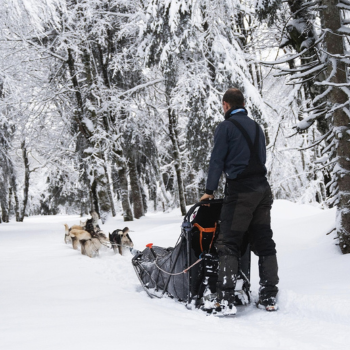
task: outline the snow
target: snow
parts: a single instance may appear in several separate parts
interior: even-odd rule
[[[236,317],[226,319],[209,316],[198,310],[187,310],[184,305],[168,298],[150,299],[141,287],[131,264],[131,254],[119,256],[106,249],[101,252],[98,258],[90,259],[64,244],[64,223],[79,223],[79,216],[40,216],[26,218],[24,223],[0,224],[0,350],[62,350],[119,348],[132,350],[162,348],[170,349],[189,348],[209,349],[229,347],[236,349],[308,349],[348,349],[347,339],[350,329],[350,255],[342,255],[335,243],[334,234],[326,235],[335,226],[335,210],[322,210],[310,205],[300,205],[283,200],[279,200],[274,203],[272,214],[273,229],[278,252],[280,283],[279,312],[270,313],[257,309],[253,304],[239,308]],[[178,210],[167,213],[154,213],[133,222],[124,223],[120,217],[108,219],[103,228],[106,232],[127,226],[135,232],[130,233],[136,248],[142,250],[146,243],[152,243],[166,247],[174,245],[179,235],[182,218]],[[257,296],[258,287],[257,258],[252,255],[252,285],[253,297]]]

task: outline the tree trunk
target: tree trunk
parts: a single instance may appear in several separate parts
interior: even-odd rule
[[[189,184],[186,189],[186,203],[193,204],[195,204],[199,199],[198,187],[196,183],[196,177],[193,171],[189,172],[188,181]]]
[[[17,191],[17,184],[16,177],[13,164],[11,160],[9,158],[8,160],[8,167],[10,179],[11,186],[13,190],[13,194],[15,202],[15,213],[16,221],[19,222],[20,220],[20,206]]]
[[[128,183],[127,172],[127,168],[125,162],[121,160],[121,158],[117,160],[118,170],[119,185],[121,202],[122,202],[123,214],[124,221],[133,221],[133,215],[130,204],[129,197]]]
[[[2,178],[1,176],[0,183],[0,196],[1,214],[2,222],[6,223],[9,222],[8,205],[8,192],[9,188],[8,181],[8,174],[4,172],[6,171],[3,169]]]
[[[134,216],[137,220],[138,219],[143,216],[144,216],[144,210],[141,190],[140,187],[139,175],[138,174],[136,165],[136,161],[132,156],[128,164],[131,190],[131,194],[133,205],[134,212]]]
[[[8,223],[9,221],[9,217],[8,208],[2,200],[1,202],[2,220],[4,223]]]
[[[92,206],[92,210],[97,212],[100,217],[101,217],[100,212],[98,196],[97,189],[97,181],[95,177],[91,185],[91,190],[90,188],[91,194]]]
[[[110,197],[108,193],[108,184],[106,180],[105,172],[100,173],[99,169],[94,169],[94,180],[92,184],[91,189],[93,197],[93,201],[96,212],[98,213],[101,219],[102,223],[105,223],[108,215],[111,211]]]
[[[142,187],[140,183],[140,187],[142,200],[144,212],[144,216],[147,212],[148,208],[147,198],[147,195],[145,191],[143,185]]]
[[[1,185],[0,191],[0,195],[1,213],[2,220],[4,223],[8,223],[9,222],[8,205],[8,185],[6,181],[3,181]]]
[[[114,163],[111,168],[111,177],[112,185],[113,195],[117,195],[117,201],[121,200],[120,199],[119,196],[119,179],[117,167]]]
[[[173,152],[172,150],[173,156],[175,169],[176,173],[178,188],[180,207],[182,215],[186,215],[186,208],[185,195],[182,174],[182,169],[180,152],[179,147],[178,136],[176,128],[177,126],[177,121],[175,113],[168,107],[169,129],[169,133],[170,137],[173,147]]]
[[[167,206],[169,206],[170,202],[170,197],[169,199],[168,195],[164,181],[162,174],[160,172],[160,163],[158,158],[157,161],[157,165],[155,169],[155,175],[158,182],[163,196]],[[163,211],[165,211],[164,208],[165,204],[163,202]]]
[[[89,130],[83,122],[83,118],[85,114],[84,109],[84,104],[82,95],[78,79],[78,76],[75,67],[75,62],[72,51],[71,49],[68,49],[68,59],[67,61],[69,68],[72,84],[74,88],[78,109],[76,109],[73,115],[79,130],[85,137],[88,140],[90,136],[92,136]]]
[[[13,192],[12,187],[9,187],[8,198],[8,209],[9,217],[11,217],[12,211],[13,207],[12,209],[12,194]]]
[[[149,199],[152,200],[153,200],[153,209],[155,213],[157,211],[158,203],[157,183],[157,180],[155,175],[153,169],[150,169],[150,174],[149,193]]]
[[[158,205],[157,188],[155,183],[153,184],[152,182],[152,187],[150,189],[150,196],[152,201],[153,199],[153,209],[155,213],[157,210]]]
[[[334,171],[337,177],[337,184],[339,188],[338,196],[337,213],[336,228],[339,239],[340,250],[344,253],[350,253],[350,162],[348,158],[350,154],[349,129],[349,119],[343,108],[339,108],[334,111],[333,116],[334,133],[337,141],[336,154],[336,163]],[[335,62],[335,55],[344,56],[344,46],[343,37],[336,32],[341,26],[341,22],[340,11],[338,7],[338,0],[323,0],[322,4],[324,8],[322,12],[322,27],[327,30],[325,41],[327,51],[330,56],[327,68],[327,75],[330,79],[330,83],[343,84],[347,83],[346,68],[346,64],[338,58]],[[338,87],[333,87],[332,91],[329,93],[328,98],[332,107],[344,104],[348,101],[348,97],[342,89]],[[335,73],[332,63],[337,64]]]
[[[25,143],[25,141],[23,141],[21,145],[23,159],[25,170],[24,181],[24,185],[23,196],[24,194],[23,201],[23,205],[21,214],[19,220],[21,222],[23,222],[25,214],[28,201],[29,186],[30,174],[29,164],[28,155]]]
[[[106,182],[107,182],[106,185],[107,194],[109,199],[111,211],[112,211],[112,216],[114,217],[116,216],[116,212],[114,203],[112,190],[111,183],[108,171],[107,165],[105,159],[104,162],[104,167]]]

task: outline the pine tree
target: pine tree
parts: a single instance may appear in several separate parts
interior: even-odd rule
[[[350,253],[350,234],[349,199],[348,195],[350,186],[349,175],[350,166],[346,156],[349,152],[347,137],[349,131],[348,124],[348,110],[349,96],[347,86],[344,35],[350,31],[342,23],[341,9],[348,9],[346,4],[331,0],[324,0],[321,7],[316,3],[304,1],[288,1],[292,19],[286,26],[286,32],[280,46],[282,48],[289,47],[296,51],[273,63],[280,65],[279,70],[285,74],[291,74],[291,79],[296,83],[302,85],[306,92],[307,106],[303,111],[306,115],[295,127],[299,132],[307,131],[315,122],[321,135],[313,144],[321,148],[322,157],[317,161],[320,167],[331,173],[330,178],[325,172],[325,181],[327,185],[330,205],[336,205],[338,210],[337,229],[340,247],[343,253]],[[316,19],[320,19],[321,31],[317,36],[315,26]],[[289,63],[289,67],[282,66],[285,63]]]

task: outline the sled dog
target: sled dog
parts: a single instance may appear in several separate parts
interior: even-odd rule
[[[97,212],[91,210],[91,218],[85,221],[80,221],[80,225],[73,225],[70,229],[67,224],[64,224],[65,228],[65,242],[68,243],[72,242],[73,249],[77,250],[80,243],[81,247],[81,253],[90,257],[94,257],[98,255],[101,245],[109,245],[109,240],[103,232],[98,225],[99,216]]]
[[[91,258],[95,257],[99,255],[99,250],[101,246],[101,243],[98,238],[93,238],[86,240],[82,240],[80,241],[81,245],[81,253],[90,257]]]
[[[70,230],[71,229],[72,229],[87,230],[85,229],[86,225],[86,221],[81,221],[80,219],[80,223],[79,225],[75,225],[71,226]]]
[[[112,245],[115,255],[117,252],[118,251],[120,255],[123,255],[123,250],[127,248],[133,248],[133,243],[128,233],[130,228],[126,227],[122,230],[118,229],[112,232],[114,233],[110,234],[109,235],[109,240]]]
[[[72,239],[69,234],[69,228],[67,224],[64,224],[65,228],[65,233],[64,242],[67,244],[72,243]]]
[[[65,228],[65,243],[67,244],[72,243],[73,249],[78,249],[79,245],[79,239],[74,236],[76,235],[71,235],[71,231],[73,230],[84,231],[84,229],[82,226],[78,225],[73,225],[70,229],[69,226],[66,224],[64,224]]]
[[[67,224],[64,224],[65,228],[65,244],[72,242],[73,249],[78,249],[79,245],[82,240],[87,240],[95,237],[97,233],[100,229],[97,223],[99,219],[99,215],[94,211],[90,211],[91,217],[92,218],[85,221],[80,221],[80,225],[73,225],[70,229]],[[78,231],[84,231],[79,233]],[[72,233],[73,229],[75,231]]]
[[[93,211],[90,212],[91,218],[92,219],[88,219],[85,224],[85,228],[83,228],[93,236],[95,236],[98,231],[100,231],[100,227],[98,225],[98,221],[100,218],[97,212]]]
[[[84,240],[88,240],[92,238],[91,234],[88,232],[84,230],[78,229],[70,229],[69,232],[70,237],[72,238],[72,242],[73,248],[77,250],[79,246],[79,243]]]
[[[80,240],[81,246],[81,253],[88,256],[92,258],[99,255],[99,251],[102,245],[109,245],[109,241],[103,231],[99,231],[95,236],[90,238],[91,239],[86,239]]]

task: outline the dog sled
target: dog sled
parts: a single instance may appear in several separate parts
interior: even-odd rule
[[[199,308],[206,309],[206,305],[216,298],[216,284],[218,276],[218,258],[214,246],[220,231],[220,215],[223,199],[200,202],[191,207],[185,216],[182,224],[181,233],[175,247],[165,248],[149,244],[142,252],[138,252],[132,259],[133,266],[143,288],[151,298],[155,297],[160,298],[166,295],[186,304],[188,308]],[[235,292],[235,305],[247,305],[250,301],[250,248],[246,238],[242,244],[239,271]]]

